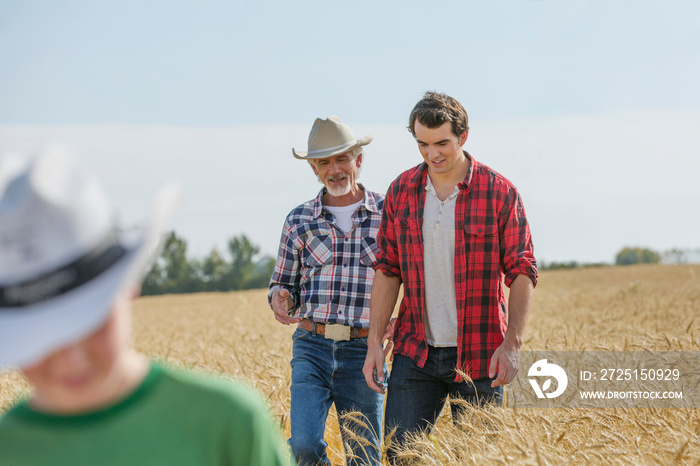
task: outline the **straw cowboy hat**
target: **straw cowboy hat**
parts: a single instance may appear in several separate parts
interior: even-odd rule
[[[109,315],[114,300],[121,291],[140,282],[146,269],[156,254],[162,231],[179,198],[179,189],[172,185],[160,190],[156,196],[147,226],[129,236],[119,230],[115,221],[115,213],[96,178],[66,154],[50,149],[36,157],[32,162],[20,164],[0,158],[0,368],[13,366],[24,367],[38,362],[52,352],[87,335],[99,327]]]
[[[292,149],[293,156],[299,159],[316,159],[329,157],[343,153],[353,149],[357,147],[369,144],[373,139],[374,135],[367,135],[360,139],[356,139],[352,130],[346,125],[342,123],[337,116],[331,116],[324,120],[317,117],[309,134],[308,145],[308,152],[297,151]]]

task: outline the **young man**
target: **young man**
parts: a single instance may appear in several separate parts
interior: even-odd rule
[[[370,143],[373,136],[356,139],[351,129],[335,116],[324,120],[316,119],[309,136],[308,152],[291,151],[296,158],[308,161],[323,187],[316,198],[296,207],[285,219],[276,265],[270,283],[269,303],[277,320],[284,325],[295,323],[299,326],[294,334],[291,393],[291,445],[293,453],[300,465],[330,464],[323,435],[328,412],[333,402],[340,417],[347,411],[359,411],[364,417],[363,424],[340,421],[343,425],[367,441],[351,440],[341,428],[345,442],[350,443],[352,451],[346,451],[348,464],[379,464],[381,436],[383,396],[367,387],[362,374],[369,321],[369,305],[377,247],[375,239],[381,218],[383,196],[367,190],[357,182],[363,159],[362,147]]]
[[[425,162],[399,175],[387,192],[378,240],[380,250],[375,268],[377,272],[372,293],[368,352],[363,371],[368,385],[380,393],[384,389],[374,381],[374,374],[385,362],[381,345],[383,330],[391,315],[402,283],[404,292],[394,335],[394,357],[387,398],[385,433],[396,427],[395,445],[401,446],[408,432],[428,428],[435,423],[447,396],[457,396],[478,404],[502,399],[502,385],[511,382],[518,370],[518,356],[537,273],[531,237],[520,195],[509,181],[462,150],[468,135],[468,116],[460,103],[447,95],[428,92],[415,106],[410,116],[409,128],[416,140]],[[510,295],[507,308],[502,285],[504,276]],[[458,370],[468,375],[472,380],[464,381]],[[389,450],[391,459],[396,452],[393,448]]]
[[[33,394],[0,417],[0,462],[3,466],[28,465],[275,465],[289,464],[288,454],[264,405],[253,390],[240,384],[197,376],[156,363],[135,352],[129,345],[131,304],[139,290],[138,283],[155,252],[163,223],[176,200],[177,190],[162,191],[151,216],[152,224],[139,238],[127,238],[118,230],[108,201],[95,178],[67,157],[47,152],[24,166],[0,162],[0,368],[18,367],[33,388]]]

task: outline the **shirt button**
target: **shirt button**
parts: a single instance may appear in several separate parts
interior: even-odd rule
[[[346,263],[342,265],[344,266],[342,267],[346,267],[349,265]]]
[[[443,202],[440,204],[444,206],[444,202]]]
[[[482,231],[482,229],[480,228],[476,231],[479,233],[483,232]]]
[[[439,219],[437,222],[436,220],[436,224],[439,224],[440,223]]]
[[[342,287],[341,290],[343,293],[345,291],[345,287]]]
[[[349,241],[349,238],[345,238],[344,241],[347,242]]]

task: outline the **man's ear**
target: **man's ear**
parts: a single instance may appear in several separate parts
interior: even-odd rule
[[[468,129],[461,134],[459,139],[460,143],[460,147],[464,145],[465,144],[468,137]]]
[[[359,153],[361,154],[357,155],[356,160],[355,158],[356,165],[359,169],[361,167],[363,159],[363,153]]]

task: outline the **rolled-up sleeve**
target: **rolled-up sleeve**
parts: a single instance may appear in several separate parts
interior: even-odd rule
[[[518,275],[525,275],[529,277],[535,287],[537,284],[538,274],[532,238],[521,197],[515,188],[511,188],[507,195],[501,211],[499,221],[502,233],[500,240],[501,260],[505,277],[505,285],[509,287]]]

